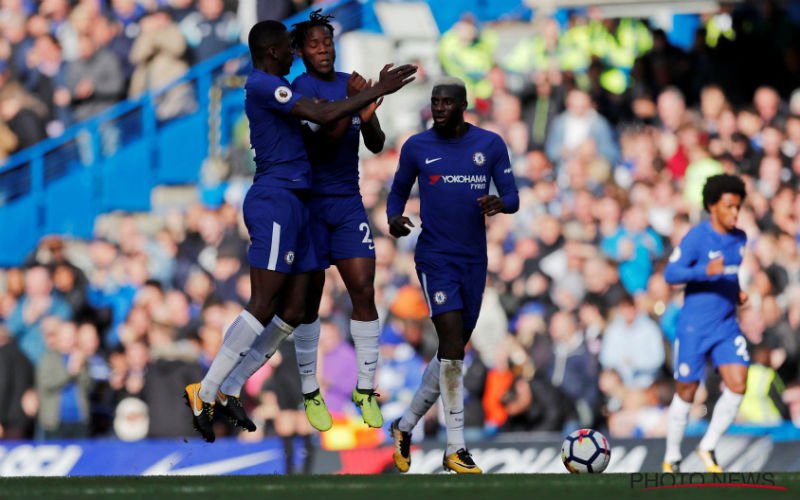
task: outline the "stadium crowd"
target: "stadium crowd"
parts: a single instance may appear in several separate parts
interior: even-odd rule
[[[149,90],[159,89],[183,75],[191,66],[237,44],[257,19],[283,18],[311,5],[311,0],[243,1],[211,0],[55,0],[5,0],[0,5],[0,161],[4,161],[7,156],[49,137],[56,137],[72,124],[92,116],[126,98],[139,96]],[[159,118],[167,119],[193,110],[193,96],[183,88],[165,98],[168,102],[159,107]]]
[[[703,218],[701,192],[706,177],[723,171],[743,176],[749,191],[738,223],[750,239],[740,279],[750,299],[739,315],[753,361],[739,422],[770,426],[789,420],[800,428],[800,195],[800,31],[772,2],[758,2],[759,11],[747,3],[706,17],[689,52],[670,44],[665,34],[636,19],[600,20],[593,13],[572,15],[564,28],[551,18],[534,18],[534,36],[522,40],[507,54],[497,55],[494,31],[466,16],[440,38],[443,71],[467,80],[473,100],[469,120],[502,135],[507,142],[522,201],[519,214],[492,217],[488,229],[489,276],[480,318],[465,362],[466,428],[485,438],[504,431],[563,431],[586,425],[606,429],[615,437],[664,436],[667,408],[673,395],[671,353],[682,292],[666,284],[662,270],[671,252],[692,224]],[[162,214],[114,214],[101,219],[91,242],[45,237],[23,267],[0,270],[0,438],[102,436],[116,435],[122,439],[194,435],[179,396],[185,384],[200,378],[217,351],[225,328],[249,297],[246,258],[247,239],[239,208],[249,179],[231,178],[224,191],[205,192],[189,208]],[[362,156],[361,189],[372,222],[377,256],[376,297],[383,326],[377,384],[386,421],[396,419],[407,405],[437,344],[412,264],[415,239],[396,241],[389,236],[385,213],[386,196],[406,133],[378,156]],[[88,1],[66,10],[67,1],[47,0],[34,15],[28,2],[3,1],[4,39],[18,36],[32,48],[59,40],[65,60],[80,61],[83,50],[97,46],[91,35],[74,33],[74,25],[89,16],[91,32],[123,28],[142,16],[121,8],[143,8],[136,1],[111,1],[110,17],[101,17]],[[323,321],[319,374],[328,405],[341,426],[358,421],[349,397],[356,378],[353,347],[349,340],[349,298],[337,273],[329,270],[320,312]],[[280,406],[280,389],[298,384],[289,342],[246,386],[246,403],[263,427],[241,439],[308,433],[303,414]],[[111,98],[96,89],[76,101],[74,91],[59,104],[51,90],[50,118],[60,109],[76,120],[124,95],[124,81],[135,82],[138,66],[109,54],[121,83]],[[697,399],[692,419],[702,419],[719,393],[719,380],[712,372]],[[12,51],[2,74],[21,85],[36,69]],[[436,435],[441,425],[433,411],[418,432]],[[183,30],[195,62],[206,56]],[[4,120],[10,99],[4,79],[0,96]],[[177,28],[184,25],[174,12],[160,21]],[[354,431],[353,445],[379,439]],[[69,35],[52,37],[47,27],[58,25]],[[427,125],[429,109],[420,109],[420,129]],[[207,4],[223,5],[221,1],[199,0],[199,15]],[[234,432],[221,421],[218,435]],[[192,3],[172,0],[172,9]],[[431,86],[423,76],[414,86]]]

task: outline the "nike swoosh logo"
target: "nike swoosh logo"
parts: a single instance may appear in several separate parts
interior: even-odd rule
[[[449,411],[450,415],[456,415],[464,413],[464,410],[462,410],[457,412]]]
[[[247,352],[240,352],[239,355],[241,357],[245,357],[247,354]]]
[[[439,157],[438,158],[430,159],[426,158],[425,160],[425,164],[427,165],[435,162],[443,158]]]
[[[722,256],[722,251],[709,251],[708,255],[709,259],[713,260],[721,256]]]
[[[370,362],[366,362],[365,360],[364,364],[367,365],[372,365],[377,363],[377,360]]]
[[[308,366],[314,363],[314,361],[313,361],[306,363],[302,364],[304,363],[299,363],[299,366],[302,367]]]
[[[374,244],[370,244],[368,247],[368,249],[372,250],[376,247],[375,246]]]

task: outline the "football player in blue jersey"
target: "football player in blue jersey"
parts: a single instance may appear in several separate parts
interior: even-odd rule
[[[387,213],[391,234],[398,238],[409,234],[412,222],[402,214],[413,185],[418,182],[421,207],[422,230],[415,252],[417,272],[439,340],[438,352],[426,369],[421,385],[404,415],[392,424],[391,431],[395,442],[394,461],[399,471],[408,472],[410,465],[410,432],[440,395],[442,400],[447,430],[447,446],[443,459],[443,469],[460,473],[482,473],[468,452],[464,438],[464,409],[463,368],[464,348],[477,322],[487,275],[487,250],[485,216],[517,212],[519,205],[518,192],[511,169],[507,147],[497,134],[464,122],[464,113],[468,105],[465,84],[457,78],[448,77],[437,82],[432,90],[431,103],[433,127],[408,139],[401,149],[399,164],[387,203]],[[490,181],[494,182],[499,195],[490,194]]]
[[[317,268],[308,222],[307,201],[311,178],[311,170],[304,145],[301,119],[326,125],[354,113],[383,96],[395,92],[411,81],[416,70],[415,66],[384,67],[377,83],[348,99],[332,102],[321,102],[294,92],[285,77],[290,71],[294,54],[289,33],[282,23],[270,20],[257,23],[250,31],[248,41],[254,67],[246,83],[245,109],[250,125],[251,144],[255,151],[256,173],[243,205],[244,218],[251,240],[248,256],[252,289],[251,298],[244,310],[228,328],[219,352],[202,381],[186,387],[184,396],[192,412],[194,426],[207,442],[214,442],[213,420],[214,408],[218,407],[239,426],[249,430],[256,428],[244,412],[238,399],[243,383],[273,355],[279,344],[304,318],[308,272]],[[317,404],[316,399],[306,403]]]
[[[668,427],[663,472],[678,473],[682,457],[680,448],[693,400],[700,382],[704,376],[706,362],[709,357],[723,379],[725,388],[715,407],[708,428],[697,449],[697,453],[708,472],[723,472],[713,453],[721,437],[733,421],[737,413],[745,391],[749,358],[746,340],[738,325],[736,308],[748,299],[740,287],[738,273],[747,242],[745,233],[736,227],[738,215],[746,194],[744,182],[736,176],[722,174],[708,178],[703,190],[703,204],[711,217],[692,228],[674,250],[665,271],[665,280],[671,284],[685,284],[684,305],[679,316],[673,350],[673,365],[676,389],[668,414]]]
[[[323,127],[309,122],[306,137],[306,147],[311,165],[310,228],[318,265],[311,275],[306,303],[306,318],[294,331],[298,370],[305,401],[318,396],[320,388],[316,375],[317,350],[320,333],[318,312],[325,280],[325,269],[335,264],[350,295],[352,306],[350,329],[357,356],[358,382],[352,394],[353,402],[360,408],[364,421],[371,427],[380,428],[384,424],[374,389],[374,379],[378,356],[378,342],[380,328],[374,296],[375,252],[368,217],[360,196],[358,165],[359,135],[363,136],[365,144],[372,153],[379,153],[383,148],[385,137],[375,112],[381,101],[375,101],[353,114]],[[331,17],[323,15],[318,10],[311,13],[309,20],[296,24],[292,32],[293,43],[304,63],[307,72],[294,79],[293,91],[309,97],[329,101],[349,98],[372,85],[358,74],[338,72],[334,69],[336,54],[333,38],[334,28],[330,22]],[[322,399],[322,405],[306,404],[306,413],[312,425],[318,428],[317,423],[330,421],[330,416]]]

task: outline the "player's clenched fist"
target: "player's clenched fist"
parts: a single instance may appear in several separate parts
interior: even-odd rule
[[[713,276],[723,274],[724,270],[724,260],[722,256],[719,257],[709,262],[706,268],[706,272],[708,276]]]
[[[395,216],[389,219],[389,224],[390,234],[396,238],[399,238],[410,234],[411,229],[409,228],[415,227],[409,218],[402,216]]]
[[[478,198],[477,201],[481,209],[481,212],[483,215],[492,216],[502,212],[504,205],[503,201],[495,195],[485,195]]]

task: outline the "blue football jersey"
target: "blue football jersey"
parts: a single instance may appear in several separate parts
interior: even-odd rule
[[[256,172],[254,178],[254,184],[292,189],[309,189],[311,180],[311,169],[306,152],[300,121],[289,113],[301,96],[292,91],[290,84],[285,78],[254,69],[249,76],[246,85],[245,110],[249,122],[251,146],[255,151]]]
[[[321,147],[312,140],[306,145],[312,169],[312,191],[316,194],[349,195],[359,193],[358,151],[359,147],[360,116],[356,114],[351,117],[351,122],[344,136],[336,146],[330,147]],[[347,98],[347,81],[350,75],[346,73],[336,72],[336,79],[332,81],[325,81],[315,78],[307,73],[303,73],[294,80],[293,85],[294,90],[298,93],[311,98],[322,98],[331,101],[341,100]]]
[[[747,241],[746,234],[737,228],[728,234],[720,234],[712,228],[710,221],[706,220],[692,228],[674,250],[665,271],[666,282],[673,284],[686,283],[684,305],[680,315],[679,322],[685,325],[691,325],[695,328],[702,325],[708,325],[735,319],[740,289],[738,274]],[[724,268],[723,275],[707,276],[706,267],[710,261],[718,258],[723,256]]]
[[[453,139],[442,138],[433,128],[408,138],[401,150],[399,164],[387,203],[387,216],[402,215],[414,182],[418,181],[421,206],[422,232],[417,243],[416,262],[434,262],[441,257],[470,262],[487,262],[485,221],[476,198],[489,194],[490,181],[493,181],[504,204],[504,213],[513,213],[519,208],[519,197],[505,144],[497,134],[469,124],[468,130],[462,137]]]

